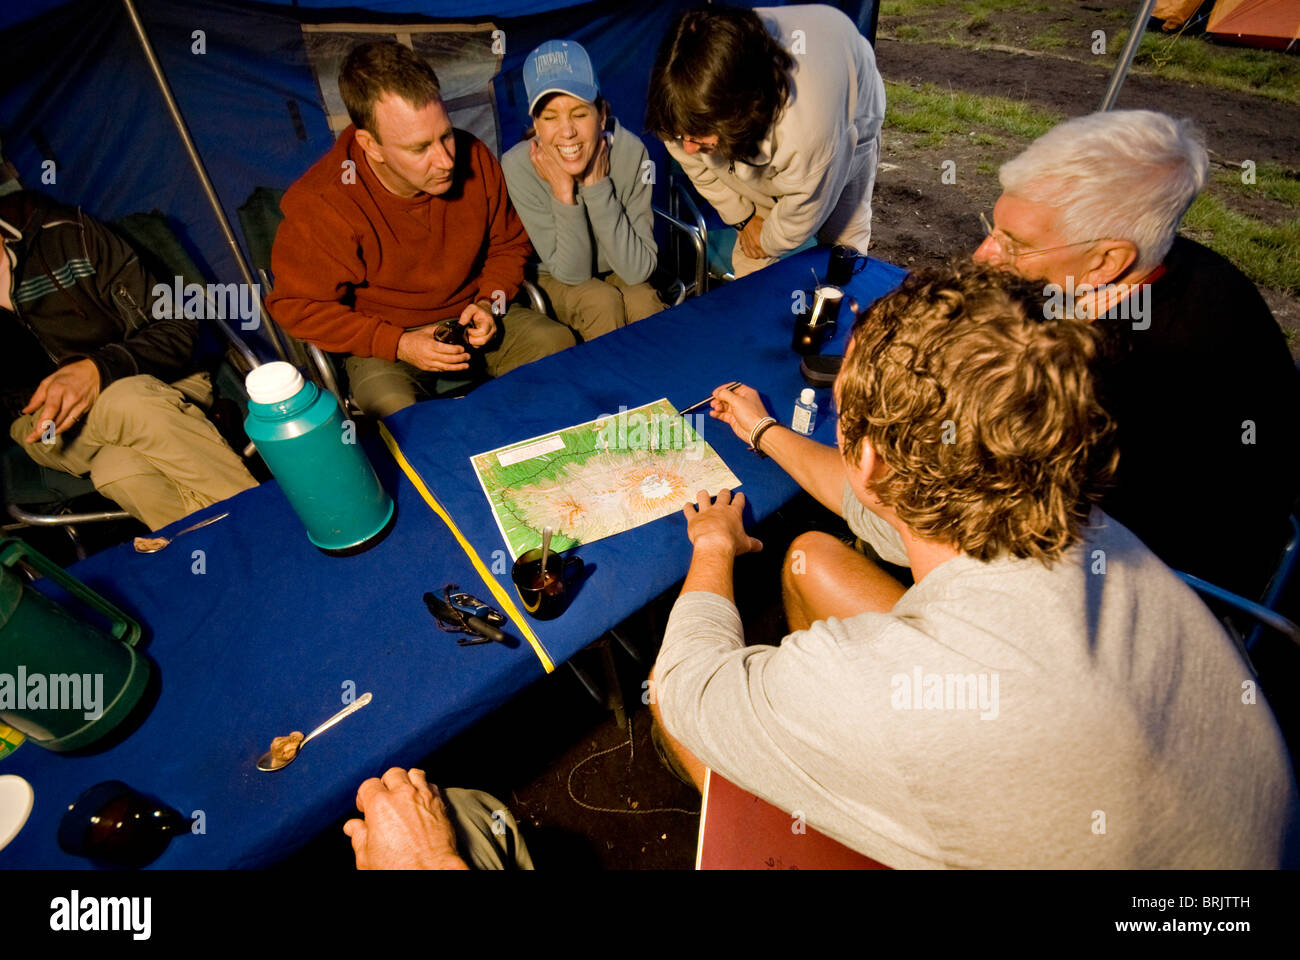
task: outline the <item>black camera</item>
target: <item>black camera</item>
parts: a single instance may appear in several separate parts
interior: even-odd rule
[[[435,338],[438,342],[468,349],[468,326],[460,324],[459,318],[450,318],[439,323],[435,329]]]

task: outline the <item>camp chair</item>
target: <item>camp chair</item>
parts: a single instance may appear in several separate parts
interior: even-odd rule
[[[714,209],[701,198],[676,160],[671,160],[669,178],[669,212],[655,212],[678,228],[692,245],[694,254],[694,277],[688,290],[691,295],[704,292],[718,285],[736,279],[732,270],[732,255],[736,241],[736,232],[732,226],[724,223]],[[818,242],[815,235],[784,256],[789,256],[815,246]],[[674,258],[680,263],[682,251],[679,245],[672,248]]]
[[[14,522],[3,527],[6,533],[26,527],[59,527],[66,532],[79,559],[84,559],[86,552],[78,528],[82,524],[132,519],[128,513],[98,493],[88,477],[77,477],[41,466],[34,461],[17,445],[9,445],[0,456],[0,492],[6,511]]]
[[[243,205],[237,211],[253,267],[257,270],[264,291],[268,294],[272,291],[271,258],[275,235],[283,218],[279,203],[284,191],[260,186],[255,188]],[[313,381],[334,395],[345,411],[356,412],[341,384],[341,377],[331,357],[315,345],[288,335],[268,313],[265,320],[269,328],[285,347],[286,358],[308,374]]]
[[[1261,599],[1254,601],[1187,573],[1179,572],[1179,576],[1202,596],[1217,601],[1250,618],[1255,624],[1244,641],[1243,650],[1249,663],[1249,654],[1258,642],[1266,627],[1273,628],[1300,646],[1300,627],[1279,612],[1279,606],[1296,567],[1300,546],[1300,516],[1294,514],[1289,519],[1292,533]]]
[[[802,822],[802,818],[785,812],[731,782],[710,769],[706,769],[695,868],[699,870],[887,870],[891,868],[851,849]]]

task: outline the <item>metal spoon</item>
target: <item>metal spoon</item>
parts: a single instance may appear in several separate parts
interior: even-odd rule
[[[542,539],[541,574],[541,582],[544,589],[546,583],[547,565],[549,557],[552,534],[552,528],[546,525],[543,530]]]
[[[272,772],[282,769],[290,764],[301,752],[302,747],[308,742],[343,719],[371,702],[372,696],[371,692],[366,692],[353,702],[313,730],[298,743],[296,752],[287,760],[273,759],[270,750],[257,761],[257,769],[264,772]]]
[[[181,530],[169,537],[135,537],[133,542],[134,548],[138,553],[150,554],[159,552],[176,539],[185,534],[216,522],[226,517],[230,514],[226,512],[208,518]]]

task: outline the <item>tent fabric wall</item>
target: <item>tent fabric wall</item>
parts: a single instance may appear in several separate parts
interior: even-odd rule
[[[238,235],[237,209],[259,185],[283,190],[329,149],[333,141],[302,41],[302,22],[425,22],[433,14],[463,23],[489,18],[506,33],[506,52],[494,83],[504,148],[518,141],[528,122],[520,67],[526,54],[541,41],[560,36],[580,41],[591,51],[605,92],[621,122],[640,134],[650,67],[656,45],[674,16],[697,0],[669,0],[632,4],[604,0],[580,5],[512,0],[459,3],[410,0],[343,5],[327,0],[289,4],[210,0],[136,0],[136,5],[224,209]],[[206,275],[221,282],[239,279],[236,260],[220,233],[121,4],[107,0],[34,1],[5,8],[0,35],[0,145],[26,185],[108,221],[149,208],[166,211],[179,238]],[[838,4],[860,23],[871,23],[874,3],[852,0]],[[662,170],[663,145],[646,142]],[[203,30],[204,53],[196,53],[196,30]],[[526,10],[527,15],[513,18],[500,13]]]
[[[6,32],[0,40],[7,51],[0,102],[3,148],[27,185],[66,203],[79,204],[102,220],[113,220],[138,210],[161,209],[169,214],[180,238],[207,275],[223,280],[238,280],[237,264],[223,241],[142,52],[120,5],[93,1],[72,3]],[[257,184],[289,181],[331,145],[314,80],[301,55],[301,35],[296,21],[252,7],[224,3],[162,2],[151,0],[137,5],[212,181],[233,223],[236,209]],[[193,54],[193,30],[205,33],[206,53]],[[300,123],[296,122],[288,104],[296,105]]]
[[[269,8],[289,8],[305,16],[322,15],[326,18],[353,20],[362,12],[404,17],[413,16],[443,19],[481,19],[525,16],[578,5],[582,0],[266,0],[260,5]],[[12,0],[0,9],[0,30],[22,23],[65,5],[68,0]],[[117,0],[100,0],[99,8]]]
[[[1206,0],[1158,0],[1151,17],[1163,21],[1163,30],[1174,30],[1182,26]]]
[[[1257,47],[1287,48],[1300,42],[1300,0],[1218,0],[1209,17],[1207,33],[1222,39]]]

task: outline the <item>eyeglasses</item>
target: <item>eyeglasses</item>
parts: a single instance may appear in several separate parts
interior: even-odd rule
[[[706,142],[689,136],[678,136],[673,139],[678,145],[693,144],[701,153],[710,153],[718,147],[717,143]]]
[[[1019,258],[1023,258],[1074,246],[1095,243],[1106,238],[1098,238],[1053,246],[1028,250],[1017,250],[1012,240],[992,225],[982,211],[979,216],[987,236],[993,238],[1005,260],[1013,264]]]

